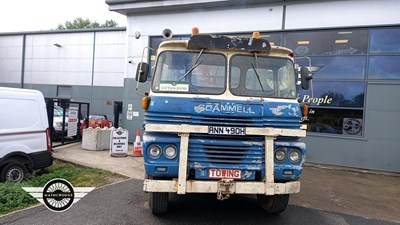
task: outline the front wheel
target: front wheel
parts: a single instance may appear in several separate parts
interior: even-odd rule
[[[289,194],[280,195],[276,195],[270,196],[260,194],[256,196],[260,205],[267,213],[272,214],[278,214],[283,212],[286,208],[288,204],[289,200]]]
[[[154,215],[162,215],[166,213],[167,212],[168,204],[168,193],[164,192],[152,192],[150,193],[149,194],[150,198],[149,199],[149,205],[151,210]]]
[[[7,181],[14,182],[20,182],[24,180],[27,175],[28,172],[26,167],[23,163],[17,162],[12,162],[7,164],[3,167],[3,168],[0,175],[0,181],[3,182]]]

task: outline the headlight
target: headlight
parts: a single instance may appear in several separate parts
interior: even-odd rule
[[[160,157],[162,151],[160,146],[156,145],[151,145],[150,147],[149,145],[148,152],[148,153],[150,156],[151,157],[155,159],[159,157]]]
[[[173,159],[177,154],[177,150],[175,146],[171,145],[167,145],[164,149],[164,153],[165,157],[169,159]]]
[[[291,151],[290,151],[289,155],[289,159],[292,163],[296,163],[300,161],[301,160],[301,156],[299,151],[297,150],[293,150]]]
[[[278,148],[275,152],[275,160],[280,162],[285,160],[286,156],[285,150],[282,148]]]

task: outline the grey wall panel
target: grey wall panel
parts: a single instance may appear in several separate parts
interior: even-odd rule
[[[63,46],[61,47],[79,45],[77,46],[86,45],[92,45],[93,43],[93,32],[80,32],[78,33],[64,33],[42,34],[37,34],[27,35],[27,46],[47,46],[52,45],[55,43],[61,44],[59,45]]]
[[[374,83],[376,84],[370,83],[368,85],[366,122],[365,121],[366,131],[366,137],[368,141],[367,151],[371,153],[371,159],[370,157],[371,164],[378,162],[386,166],[384,169],[400,171],[400,165],[399,161],[400,157],[400,133],[399,129],[400,125],[400,104],[399,100],[400,92],[400,83],[384,84]]]
[[[112,32],[97,32],[96,35],[96,45],[110,45],[108,44],[115,45],[121,45],[119,44],[125,45],[127,36],[126,35],[126,31],[114,31]]]
[[[400,125],[400,105],[399,101],[400,91],[400,84],[368,84],[367,106],[366,123],[366,136],[369,141],[373,141],[384,140],[388,143],[396,144],[399,151],[400,149],[400,133],[399,129]],[[381,149],[387,149],[384,144]],[[400,158],[400,150],[397,157]]]
[[[135,140],[135,136],[137,129],[141,130],[141,134],[143,134],[143,115],[144,111],[141,105],[142,96],[137,95],[135,90],[136,86],[136,82],[135,79],[129,78],[124,78],[124,88],[123,92],[124,99],[123,104],[122,123],[122,127],[129,130],[129,141],[132,142]],[[131,120],[127,120],[127,116],[128,104],[132,104],[132,111],[138,113],[138,117],[134,116]],[[144,84],[140,84],[141,93],[145,92],[142,90],[149,90],[149,82]]]
[[[26,71],[41,72],[61,72],[59,73],[66,72],[92,72],[92,58],[83,59],[81,58],[67,58],[69,59],[63,58],[35,58],[33,59],[26,59]]]
[[[123,72],[95,72],[93,78],[93,85],[96,86],[102,86],[119,87],[123,87],[123,80],[125,76],[125,73]]]
[[[76,58],[81,59],[91,59],[93,55],[93,44],[79,45],[64,45],[60,47],[53,46],[55,44],[50,42],[46,45],[35,45],[35,43],[31,43],[34,44],[30,46],[26,46],[26,58],[45,59],[52,59],[56,58],[63,59],[72,59]]]
[[[92,100],[92,103],[90,109],[90,114],[103,115],[107,115],[107,118],[112,121],[114,117],[113,116],[113,105],[108,105],[106,104],[106,100]]]
[[[123,72],[96,72],[94,73],[93,84],[95,86],[108,86],[119,87],[123,87],[123,83],[125,75],[125,73]]]
[[[95,72],[105,72],[109,73],[118,72],[124,72],[125,65],[128,63],[124,61],[125,58],[96,58],[95,61]]]
[[[22,45],[23,35],[11,35],[9,36],[0,36],[0,48],[3,47],[22,47]]]
[[[121,87],[93,87],[93,99],[107,99],[114,100],[112,99],[118,100],[122,100],[123,96],[123,88]]]
[[[56,98],[57,96],[57,86],[53,85],[39,84],[29,84],[25,85],[25,88],[34,89],[38,90],[42,92],[45,98]]]
[[[20,58],[0,58],[0,72],[6,73],[7,72],[21,72],[22,59]]]
[[[14,59],[21,59],[22,47],[23,46],[4,46],[4,42],[2,47],[1,45],[0,48],[0,58],[5,59],[3,58]],[[15,41],[19,41],[20,38],[18,37],[17,36]],[[3,41],[1,36],[0,38],[0,42]]]
[[[133,14],[128,16],[128,35],[132,35],[138,30],[142,35],[160,35],[163,29],[168,28],[172,30],[174,34],[190,34],[193,27],[198,27],[201,33],[218,33],[231,31],[232,32],[270,30],[280,30],[282,27],[283,6],[250,6],[246,7],[233,9],[221,8],[218,10],[210,10],[206,11],[202,10],[194,11],[193,10],[176,12],[178,11],[139,15]]]
[[[394,142],[388,142],[384,140],[363,140],[323,137],[318,137],[309,135],[306,139],[307,149],[307,157],[305,161],[334,165],[380,170],[398,172],[400,171],[400,165],[398,162],[400,155],[398,150],[400,146]]]
[[[314,162],[334,165],[347,166],[364,167],[366,163],[364,163],[364,158],[365,153],[364,149],[366,142],[365,140],[352,139],[329,137],[315,136],[307,134],[309,135],[305,139],[307,146],[307,152],[306,161],[310,162]]]
[[[16,70],[14,71],[8,70],[10,71],[4,70],[5,71],[0,70],[0,82],[5,83],[21,83],[21,71]],[[1,59],[0,61],[0,67],[2,66]],[[6,63],[7,59],[5,62]]]
[[[96,33],[95,59],[94,66],[94,75],[93,84],[96,86],[106,86],[123,87],[123,80],[125,76],[125,68],[127,63],[126,56],[126,31],[120,31],[118,32],[100,32]]]
[[[285,29],[317,28],[330,27],[358,26],[362,25],[363,26],[395,24],[400,24],[400,17],[398,11],[400,7],[400,1],[394,0],[365,0],[361,1],[355,0],[350,1],[331,1],[312,3],[305,2],[302,4],[289,4],[286,8]]]
[[[21,87],[20,83],[4,83],[0,82],[0,86],[2,87],[6,87],[19,88]]]
[[[367,128],[367,132],[366,132],[368,140],[384,140],[390,142],[395,142],[399,143],[399,152],[400,150],[400,111],[394,112],[387,111],[381,110],[369,110],[367,116],[368,114],[368,119],[366,124]]]
[[[93,56],[93,32],[85,32],[81,33],[65,33],[43,34],[37,34],[27,35],[26,42],[25,79],[25,83],[57,85],[91,85]],[[54,46],[57,42],[61,47]]]
[[[91,83],[91,72],[75,72],[49,71],[26,71],[24,76],[25,84],[38,84],[61,85],[90,85]]]
[[[96,44],[96,51],[95,53],[96,59],[102,59],[100,58],[110,59],[108,58],[115,59],[115,58],[120,59],[125,58],[126,51],[127,51],[125,43],[117,43],[118,40],[116,40],[116,43],[108,44],[97,44],[97,41]]]
[[[91,87],[89,86],[72,86],[72,99],[74,99],[76,101],[81,101],[90,103],[91,95]]]
[[[21,73],[22,59],[22,55],[23,35],[15,35],[11,36],[0,36],[0,83],[21,83]]]

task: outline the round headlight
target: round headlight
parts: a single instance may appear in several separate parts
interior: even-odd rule
[[[149,145],[148,152],[149,156],[153,158],[157,158],[160,157],[162,151],[160,146],[156,145],[151,145],[150,147]]]
[[[173,159],[177,154],[177,150],[175,146],[171,145],[167,145],[164,149],[164,153],[165,157],[169,159]]]
[[[289,159],[292,163],[296,163],[300,161],[301,157],[300,152],[297,150],[292,150],[289,154]]]
[[[280,162],[285,160],[286,154],[284,149],[280,148],[279,149],[275,151],[275,160]]]

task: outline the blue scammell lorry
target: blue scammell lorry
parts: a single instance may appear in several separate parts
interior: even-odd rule
[[[142,101],[144,112],[143,154],[145,170],[144,191],[149,193],[150,199],[149,204],[153,214],[158,215],[166,213],[168,208],[168,193],[215,193],[218,200],[223,200],[234,194],[256,194],[260,204],[268,213],[277,214],[284,211],[289,201],[289,195],[300,191],[300,179],[305,159],[306,145],[298,139],[307,135],[301,124],[301,119],[304,115],[298,100],[296,85],[301,83],[302,88],[308,88],[310,76],[307,69],[295,66],[293,52],[287,48],[275,46],[255,32],[252,37],[235,37],[203,34],[199,34],[197,29],[193,29],[192,36],[187,40],[167,40],[161,43],[157,51],[152,75],[150,77],[148,63],[142,61],[138,65],[136,77],[138,84],[151,79],[150,90],[144,94]]]

